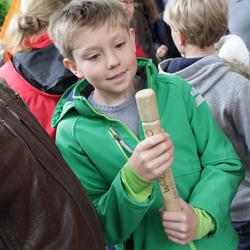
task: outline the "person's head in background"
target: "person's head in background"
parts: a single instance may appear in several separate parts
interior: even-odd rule
[[[214,45],[226,32],[228,24],[228,5],[227,0],[208,0],[204,1],[198,0],[169,0],[164,11],[164,21],[170,25],[173,39],[180,53],[186,57],[202,57],[214,53]]]
[[[131,26],[135,28],[136,34],[136,39],[140,45],[141,48],[145,51],[148,56],[149,57],[153,59],[155,55],[154,36],[153,38],[154,34],[153,30],[154,24],[158,17],[159,12],[158,11],[156,4],[154,0],[136,0],[135,5],[134,17],[131,23]]]
[[[12,19],[10,25],[8,29],[8,33],[12,39],[12,46],[14,50],[18,48],[21,49],[25,49],[28,45],[23,44],[25,39],[28,39],[35,35],[39,35],[47,32],[47,28],[49,23],[49,18],[57,9],[61,8],[66,4],[70,2],[70,0],[21,0],[21,6],[20,10]]]
[[[65,8],[54,15],[51,20],[49,27],[49,33],[52,39],[64,58],[64,65],[71,70],[74,74],[80,78],[84,77],[95,89],[94,95],[99,97],[102,96],[114,96],[118,98],[125,92],[129,93],[132,87],[137,68],[134,40],[134,30],[130,29],[127,17],[120,3],[116,0],[94,0],[90,1],[84,0],[72,0]]]
[[[135,8],[146,15],[152,22],[156,21],[159,15],[159,11],[156,2],[155,4],[155,0],[136,0],[135,3]]]
[[[129,23],[132,21],[134,14],[135,7],[135,3],[134,0],[118,0],[118,3],[119,1],[122,5],[124,9],[128,19]]]

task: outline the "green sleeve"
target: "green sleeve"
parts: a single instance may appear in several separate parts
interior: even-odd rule
[[[221,225],[223,225],[225,217],[228,213],[232,200],[237,192],[238,186],[244,175],[244,173],[241,162],[232,145],[214,119],[207,104],[202,97],[194,88],[190,87],[191,93],[187,93],[186,98],[186,105],[188,112],[188,116],[189,120],[197,146],[197,152],[200,157],[200,163],[202,170],[199,181],[195,186],[190,196],[189,203],[192,207],[198,207],[204,209],[208,214],[212,216],[216,226],[214,231],[215,235],[220,229]]]
[[[121,177],[125,192],[128,196],[130,198],[136,201],[141,202],[147,200],[151,193],[153,188],[153,183],[152,181],[148,181],[144,179],[135,173],[129,164],[128,162],[122,169],[121,172]]]
[[[70,125],[66,124],[68,120],[63,120],[59,125],[57,129],[58,134],[56,143],[66,161],[82,184],[87,192],[95,207],[100,220],[103,226],[106,244],[109,245],[113,245],[126,241],[136,229],[154,202],[155,202],[156,196],[154,189],[148,199],[143,202],[138,202],[135,200],[130,199],[124,190],[124,186],[121,180],[121,172],[118,172],[110,185],[97,167],[89,157],[78,142],[78,139],[83,133],[79,127],[76,134],[69,129]]]
[[[204,210],[199,208],[193,208],[194,211],[196,215],[197,223],[197,230],[195,240],[201,239],[209,233],[214,231],[215,227],[215,225],[214,221],[210,215]]]

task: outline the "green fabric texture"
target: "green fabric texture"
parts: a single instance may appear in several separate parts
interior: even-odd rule
[[[135,173],[129,164],[128,162],[122,169],[121,172],[121,176],[122,182],[124,185],[124,189],[127,195],[132,199],[139,202],[145,201],[150,195],[152,191],[153,185],[151,181],[144,180],[144,179]],[[214,231],[215,226],[213,220],[205,210],[197,208],[193,208],[193,210],[196,216],[197,222],[197,230],[195,240],[201,239],[202,238],[209,233],[213,231]]]
[[[128,196],[130,198],[138,202],[141,202],[147,200],[150,195],[152,191],[153,185],[151,181],[144,180],[144,179],[135,173],[129,164],[128,162],[122,169],[121,172],[121,177],[125,192]],[[201,239],[202,238],[209,233],[213,231],[214,231],[215,226],[213,221],[211,217],[202,209],[197,208],[193,208],[194,213],[196,214],[197,224],[197,230],[195,240]],[[196,249],[193,243],[192,242],[188,245],[190,245],[191,250],[195,250]]]
[[[153,184],[152,181],[148,181],[144,179],[135,173],[135,172],[128,163],[122,168],[121,172],[121,176],[122,182],[124,185],[124,189],[127,195],[132,199],[138,202],[141,202],[147,200],[151,193],[153,188]]]
[[[215,229],[215,225],[213,220],[209,214],[207,212],[202,209],[197,208],[193,208],[194,211],[196,215],[197,221],[197,230],[195,238],[195,240],[197,240],[202,238],[209,233],[213,232]]]
[[[139,141],[144,139],[143,131],[140,123],[139,139],[127,126],[119,121],[111,119],[98,112],[90,106],[83,93],[88,85],[87,80],[81,80],[76,85],[71,87],[60,100],[55,110],[52,123],[57,128],[56,143],[64,158],[86,190],[94,205],[101,221],[107,245],[115,245],[123,242],[132,237],[134,244],[134,250],[160,250],[164,249],[173,250],[180,250],[191,249],[189,244],[182,246],[169,241],[163,229],[159,210],[163,207],[162,199],[158,184],[154,180],[152,192],[146,200],[139,202],[130,198],[121,177],[131,153],[121,146],[114,136],[115,132],[133,151]],[[229,210],[231,202],[243,177],[243,172],[240,161],[235,152],[233,147],[214,120],[207,105],[199,94],[194,94],[192,87],[182,79],[178,77],[158,74],[157,69],[149,59],[138,59],[138,65],[141,69],[138,74],[142,72],[146,74],[145,87],[154,89],[156,93],[162,128],[169,133],[175,147],[174,160],[171,168],[176,184],[179,197],[194,207],[200,208],[207,212],[213,219],[216,226],[213,232],[198,240],[192,241],[197,250],[215,249],[220,250],[236,250],[238,242],[238,237],[231,224]]]

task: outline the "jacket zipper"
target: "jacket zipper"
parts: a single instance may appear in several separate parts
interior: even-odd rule
[[[124,142],[115,130],[114,128],[110,127],[109,129],[109,133],[117,143],[119,145],[120,151],[121,149],[126,156],[126,159],[129,159],[123,150],[124,149],[131,154],[132,154],[134,150],[126,143]],[[115,122],[119,123],[122,127],[124,127],[129,134],[138,142],[139,142],[139,140],[135,134],[124,124],[120,121],[115,119],[111,119],[105,115],[96,111],[86,100],[86,99],[81,97],[81,98],[89,108],[96,114],[103,117],[109,121]],[[81,99],[80,98],[76,98],[79,99]]]
[[[18,136],[16,132],[3,120],[1,120],[0,122],[6,129],[7,127],[7,129],[13,136],[17,137]]]
[[[124,142],[115,130],[114,128],[110,127],[109,129],[109,133],[115,141],[118,146],[118,147],[122,153],[125,157],[127,160],[128,158],[128,157],[126,153],[124,151],[125,149],[128,153],[132,154],[133,153],[133,149],[126,143]]]

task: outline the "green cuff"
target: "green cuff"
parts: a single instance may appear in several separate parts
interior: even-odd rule
[[[196,215],[197,223],[197,230],[195,240],[198,240],[202,238],[209,233],[215,230],[215,224],[213,219],[205,210],[198,208],[193,208],[194,211]]]
[[[129,198],[130,198],[138,202],[142,202],[146,200],[147,200],[151,193],[153,188],[153,182],[151,181],[146,180],[141,177],[133,170],[129,164],[130,163],[126,163],[124,167],[122,168],[121,173],[121,178],[124,188],[125,191]]]

